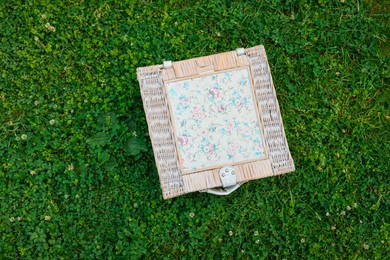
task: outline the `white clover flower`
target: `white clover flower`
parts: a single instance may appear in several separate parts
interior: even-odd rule
[[[229,236],[232,236],[234,234],[233,231],[229,231]]]
[[[336,230],[336,226],[332,226],[331,229],[332,230]]]
[[[40,39],[36,36],[35,35],[34,39],[37,43],[39,40]]]
[[[256,240],[255,243],[258,244],[260,243],[260,240]]]
[[[74,169],[74,168],[73,164],[69,164],[71,165],[68,165],[68,169],[69,171],[73,171]]]
[[[80,196],[79,194],[75,194],[77,195],[75,196],[77,199],[81,197]]]
[[[46,215],[45,218],[46,221],[50,221],[51,220],[51,216]]]
[[[328,213],[327,211],[326,216],[329,217],[330,215],[329,211]]]
[[[191,212],[190,214],[189,212],[189,215],[192,219],[195,215],[195,213]]]
[[[66,193],[64,196],[65,199],[68,199],[69,197],[68,193],[67,195]]]
[[[46,19],[48,17],[44,14],[42,14],[41,17],[42,19]]]
[[[56,123],[55,119],[53,119],[49,121],[50,125],[54,125]]]
[[[21,137],[22,140],[27,140],[27,135],[26,134],[22,134]]]
[[[368,244],[364,244],[363,247],[364,249],[368,250],[369,249],[369,245]]]
[[[258,236],[259,234],[258,230],[257,232],[256,230],[254,233],[254,236]]]
[[[48,29],[50,31],[55,32],[56,30],[57,29],[53,26],[49,24],[51,23],[46,23],[45,25],[46,29]]]
[[[351,207],[349,206],[346,207],[347,210],[351,210]]]
[[[301,240],[301,243],[305,243],[305,239],[303,237]]]
[[[136,137],[137,136],[137,132],[135,131],[133,131],[132,134],[132,136]]]
[[[18,137],[14,138],[18,141],[20,140],[20,137],[16,136]]]
[[[343,210],[340,214],[343,216],[347,215],[346,214],[345,210],[344,212]]]
[[[138,207],[138,203],[134,203],[133,205],[135,208]]]
[[[11,217],[10,220],[10,222],[14,222],[15,218],[13,217]]]
[[[22,220],[22,217],[17,217],[17,220],[20,221]]]
[[[36,175],[36,171],[35,170],[31,170],[30,173],[32,175]]]
[[[39,101],[35,101],[34,104],[35,105],[37,106],[39,103]]]

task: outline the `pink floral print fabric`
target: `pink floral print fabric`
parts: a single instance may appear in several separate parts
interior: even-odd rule
[[[224,165],[261,158],[264,154],[263,142],[253,97],[249,72],[247,68],[201,77],[165,83],[172,113],[181,164],[185,172],[198,170],[219,165]]]

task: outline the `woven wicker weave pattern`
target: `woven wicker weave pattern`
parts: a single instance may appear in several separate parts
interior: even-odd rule
[[[249,66],[252,76],[261,123],[269,157],[258,161],[246,163],[238,163],[233,165],[237,172],[237,181],[240,182],[267,177],[294,171],[294,164],[286,140],[279,108],[265,51],[263,46],[256,46],[245,50],[245,55],[237,56],[235,51],[187,60],[173,63],[171,68],[164,68],[160,65],[138,68],[137,74],[140,85],[143,102],[149,128],[149,132],[154,152],[164,198],[170,198],[187,193],[221,186],[218,168],[184,175],[180,171],[178,154],[172,121],[172,114],[169,110],[168,102],[164,82],[208,74],[226,70]]]
[[[252,48],[247,50],[246,53],[249,58],[255,84],[257,99],[260,107],[266,138],[268,144],[272,168],[275,175],[291,172],[295,170],[294,164],[290,154],[284,130],[277,99],[267,58],[263,46]]]
[[[163,83],[161,75],[161,67],[157,67],[141,69],[138,70],[138,76],[141,87],[141,91],[143,99],[144,108],[149,126],[149,134],[151,138],[162,189],[164,198],[174,197],[185,193],[183,189],[183,181],[180,173],[176,149],[173,138],[172,127],[170,123],[170,115],[169,115],[167,103],[163,89]]]

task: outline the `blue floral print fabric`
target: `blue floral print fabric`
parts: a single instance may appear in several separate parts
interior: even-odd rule
[[[264,150],[261,132],[258,118],[248,68],[236,70],[222,73],[166,83],[166,88],[172,113],[181,165],[185,172],[194,171],[219,165],[223,165],[258,159],[264,155]]]

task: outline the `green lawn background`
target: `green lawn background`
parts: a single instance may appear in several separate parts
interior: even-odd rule
[[[324,259],[344,258],[383,259],[390,255],[389,150],[389,1],[370,3],[363,1],[290,1],[35,1],[0,1],[0,257],[9,259],[64,258],[132,259],[137,258],[279,258],[298,259],[310,257]],[[280,105],[290,149],[296,165],[295,173],[249,182],[229,196],[220,197],[202,193],[194,193],[164,201],[162,197],[142,105],[136,74],[136,67],[160,64],[165,60],[175,61],[233,50],[240,47],[250,47],[262,43],[266,48]]]

